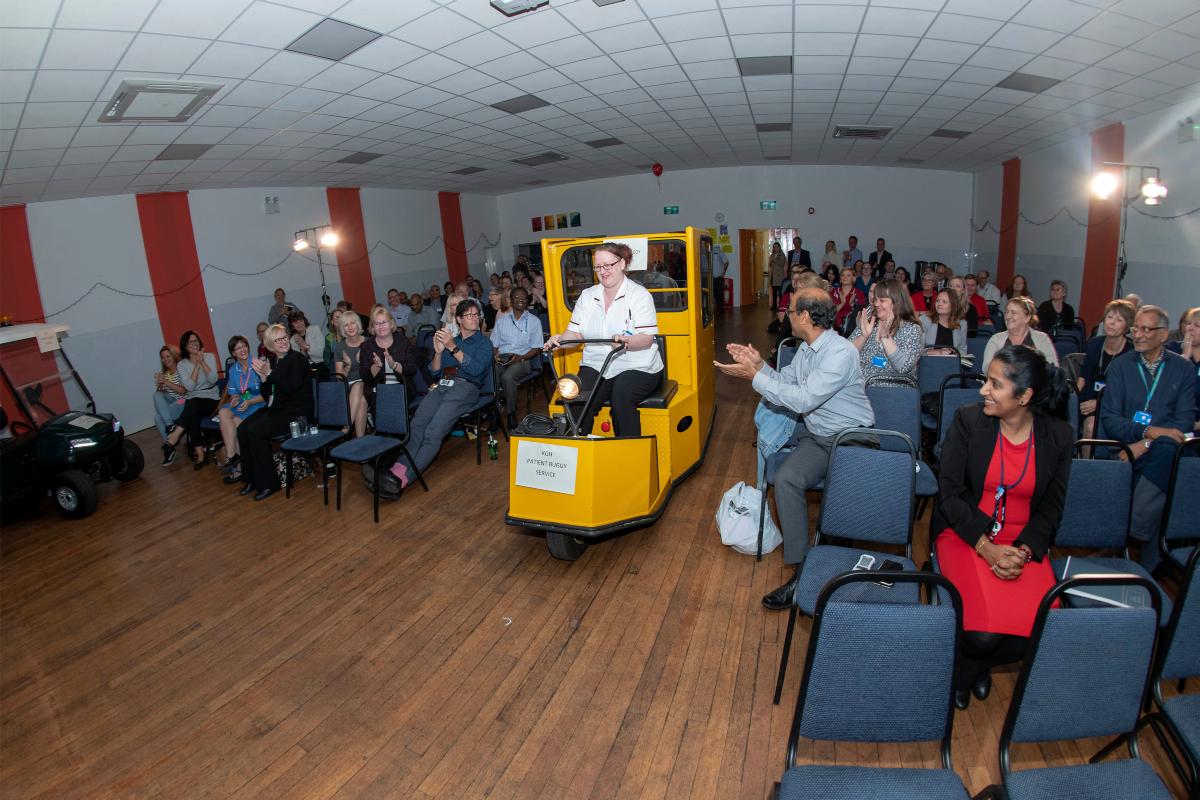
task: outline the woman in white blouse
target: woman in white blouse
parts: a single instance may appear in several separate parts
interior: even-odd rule
[[[1036,309],[1032,300],[1028,297],[1016,296],[1007,301],[1004,314],[1006,329],[992,336],[986,346],[981,369],[985,374],[992,358],[999,350],[1010,344],[1027,346],[1040,351],[1050,364],[1059,366],[1058,356],[1050,337],[1035,328],[1037,322]]]
[[[608,339],[625,345],[625,350],[615,357],[602,377],[599,372],[612,348],[604,344],[585,345],[579,375],[585,395],[599,379],[591,418],[581,421],[580,433],[590,433],[595,416],[603,402],[610,401],[614,432],[617,437],[635,437],[641,435],[638,404],[653,393],[660,384],[664,367],[654,338],[657,331],[657,316],[652,295],[648,290],[625,275],[633,255],[629,247],[620,243],[606,242],[596,248],[593,254],[593,265],[599,282],[583,291],[576,302],[567,331],[550,337],[544,347],[548,349],[583,339]]]

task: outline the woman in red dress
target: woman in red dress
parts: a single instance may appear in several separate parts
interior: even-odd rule
[[[1073,450],[1073,435],[1064,413],[1067,389],[1064,378],[1035,349],[1009,345],[998,352],[989,366],[986,382],[981,389],[982,403],[960,408],[943,445],[938,497],[930,531],[939,531],[934,544],[939,570],[954,583],[963,598],[963,646],[956,678],[956,706],[966,709],[971,693],[982,701],[991,689],[990,668],[1021,659],[1042,597],[1056,582],[1047,553],[1060,520]]]

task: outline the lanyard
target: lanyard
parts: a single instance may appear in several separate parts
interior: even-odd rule
[[[1138,373],[1147,392],[1145,404],[1143,408],[1143,412],[1148,411],[1149,406],[1163,372],[1163,360],[1160,354],[1160,359],[1154,374],[1154,379],[1153,384],[1149,384],[1146,379],[1144,372],[1149,371],[1142,360],[1139,356],[1139,366]]]
[[[1004,458],[1002,434],[997,433],[997,445],[1001,454],[999,484],[996,490],[994,507],[992,515],[992,523],[989,540],[994,540],[1005,524],[1007,499],[1008,493],[1019,485],[1025,477],[1029,463],[1034,437],[1032,428],[1026,446],[1023,467],[1016,480],[1011,483],[1006,484],[1004,478]]]

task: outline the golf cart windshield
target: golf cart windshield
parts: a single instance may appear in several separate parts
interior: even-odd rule
[[[69,331],[69,325],[37,323],[0,328],[0,396],[10,421],[37,427],[71,410],[96,412],[94,402],[60,343]]]

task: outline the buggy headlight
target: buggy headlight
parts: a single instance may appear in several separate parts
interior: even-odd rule
[[[557,381],[557,388],[559,393],[563,400],[568,401],[576,399],[579,395],[581,391],[581,384],[579,378],[573,374],[565,374]]]
[[[86,438],[78,438],[69,440],[69,446],[72,451],[89,447],[94,447],[97,443],[95,440]]]
[[[121,425],[120,421],[114,418],[112,422],[112,429],[114,433],[121,432]]]

